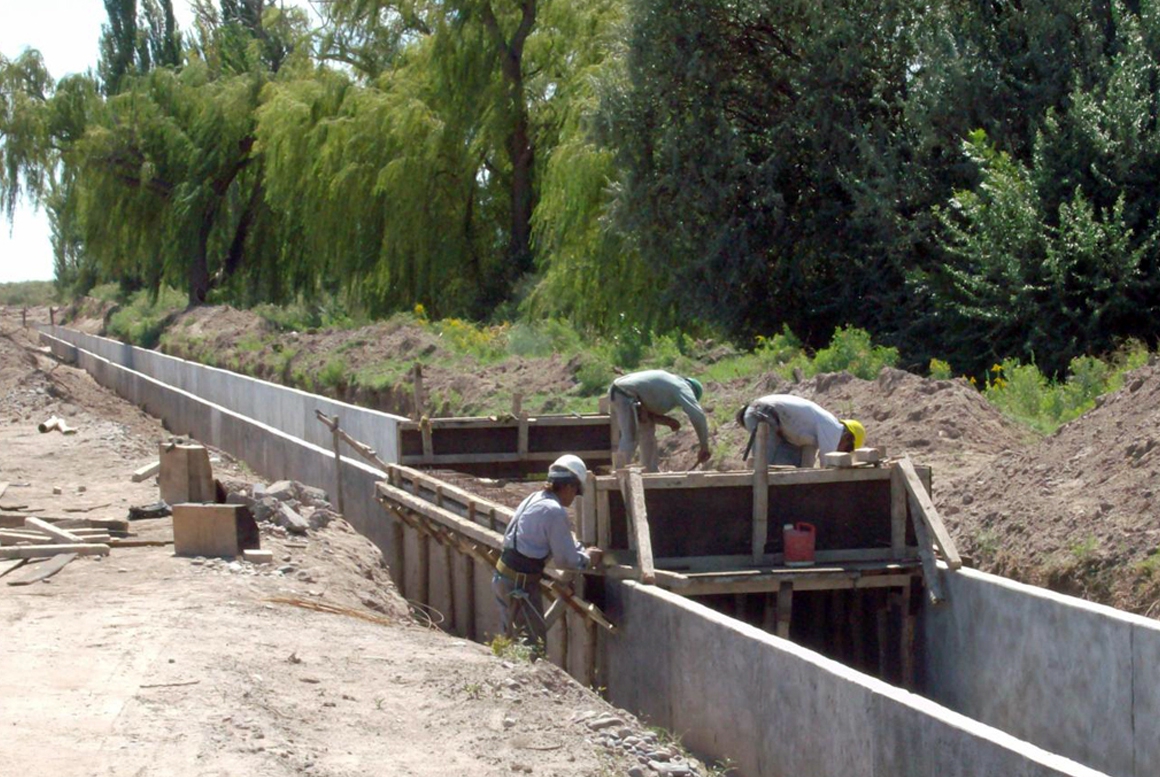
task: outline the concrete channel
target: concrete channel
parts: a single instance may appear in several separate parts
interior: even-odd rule
[[[921,610],[917,640],[919,694],[901,689],[672,592],[633,581],[607,581],[604,610],[620,629],[601,646],[602,678],[609,700],[679,734],[688,747],[712,757],[727,757],[745,777],[1027,776],[1160,776],[1160,623],[972,570],[941,571],[945,601]],[[329,490],[335,484],[336,464],[329,431],[315,419],[315,410],[340,417],[344,430],[374,447],[385,462],[398,462],[397,426],[407,420],[59,327],[41,327],[41,339],[56,356],[85,368],[98,382],[162,420],[172,432],[193,437],[237,456],[265,478],[291,478]],[[381,548],[395,575],[407,567],[407,548],[375,497],[384,472],[344,455],[340,467],[348,521]],[[494,612],[475,613],[480,624],[494,623]]]

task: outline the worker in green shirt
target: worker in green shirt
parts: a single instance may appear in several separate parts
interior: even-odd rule
[[[655,431],[658,422],[675,431],[680,427],[679,421],[665,415],[678,406],[682,408],[692,424],[700,443],[697,464],[705,463],[710,457],[707,420],[699,401],[704,390],[697,379],[678,376],[662,370],[648,370],[625,375],[616,379],[610,387],[610,404],[619,424],[620,434],[619,444],[614,459],[614,467],[621,468],[629,465],[639,442],[641,463],[647,472],[657,472],[659,465]]]

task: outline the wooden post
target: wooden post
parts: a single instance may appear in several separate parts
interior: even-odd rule
[[[580,513],[580,536],[581,542],[587,545],[597,545],[596,496],[597,487],[594,473],[589,470],[584,487],[584,494],[581,498]]]
[[[465,555],[465,593],[466,611],[463,615],[463,626],[464,636],[468,639],[475,640],[477,636],[477,630],[475,614],[476,605],[475,596],[475,560],[469,555]]]
[[[776,633],[777,623],[777,595],[771,592],[764,595],[763,603],[762,624],[763,630],[770,633]]]
[[[423,455],[425,461],[429,463],[433,458],[433,445],[431,421],[426,415],[419,420],[422,439]]]
[[[888,615],[889,604],[887,595],[884,591],[875,595],[881,598],[877,603],[876,610],[877,639],[878,647],[878,678],[886,681],[887,649]]]
[[[755,438],[756,449],[754,457],[753,493],[752,552],[753,562],[759,565],[763,556],[768,532],[768,506],[769,484],[767,452],[768,441],[767,436],[768,424],[759,421]]]
[[[421,363],[415,362],[413,366],[413,389],[414,411],[414,420],[420,420],[423,416],[423,389],[422,368]]]
[[[617,463],[615,455],[618,449],[619,443],[620,432],[616,413],[612,411],[609,396],[606,394],[600,398],[598,405],[598,412],[609,415],[610,443],[610,453],[612,454],[613,465],[614,469]]]
[[[27,309],[25,306],[22,310],[22,328],[27,328],[27,323],[26,319],[27,315]]]
[[[342,481],[340,445],[341,438],[339,420],[337,415],[333,418],[334,424],[332,428],[332,438],[334,451],[335,467],[335,475],[336,479],[335,486],[336,502],[339,513],[345,516],[345,511]]]
[[[890,484],[891,504],[891,549],[893,558],[900,559],[905,555],[907,518],[907,496],[901,473],[892,472]]]
[[[777,597],[777,636],[789,639],[792,617],[793,581],[785,581],[780,583]]]
[[[865,648],[864,619],[863,615],[867,591],[854,589],[852,595],[850,618],[851,636],[852,666],[860,670],[864,670],[866,663]]]
[[[596,495],[597,507],[597,543],[600,548],[608,548],[611,541],[610,516],[609,491],[601,491]]]
[[[54,307],[50,306],[49,308],[50,320],[50,325],[55,326],[55,311]]]
[[[518,416],[519,421],[517,447],[519,456],[521,460],[526,458],[528,453],[528,416],[526,411],[521,411]]]
[[[518,418],[521,416],[523,395],[519,391],[512,394],[512,405],[511,416]]]
[[[909,580],[902,590],[900,608],[900,640],[901,682],[903,687],[909,690],[913,690],[915,677],[914,650],[915,628],[915,617],[911,611],[912,604],[911,586]]]

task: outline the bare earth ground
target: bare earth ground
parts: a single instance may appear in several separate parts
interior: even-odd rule
[[[289,537],[264,525],[262,543],[275,554],[274,566],[177,558],[170,547],[116,548],[108,558],[79,558],[45,582],[19,587],[4,585],[24,573],[19,569],[0,579],[0,727],[5,744],[1,773],[57,775],[506,775],[522,773],[571,777],[644,773],[625,743],[640,739],[639,751],[680,755],[629,715],[616,710],[549,664],[496,658],[487,647],[456,639],[417,623],[392,586],[378,551],[340,519],[305,537]],[[157,501],[154,482],[130,483],[132,471],[156,458],[157,443],[170,437],[159,423],[95,384],[86,374],[37,352],[31,331],[20,330],[18,311],[0,311],[0,480],[11,484],[0,501],[3,515],[124,518],[128,507]],[[135,521],[130,528],[142,538],[172,538],[170,518]],[[37,433],[35,424],[56,413],[80,430],[73,436]],[[254,476],[222,453],[215,475],[237,482],[253,482]],[[339,614],[304,608],[304,603],[342,608]],[[686,773],[704,773],[695,762]]]

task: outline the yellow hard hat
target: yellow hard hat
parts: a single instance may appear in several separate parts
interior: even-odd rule
[[[859,421],[851,419],[842,419],[841,423],[850,431],[854,438],[854,447],[858,448],[862,447],[866,434],[864,426]]]

